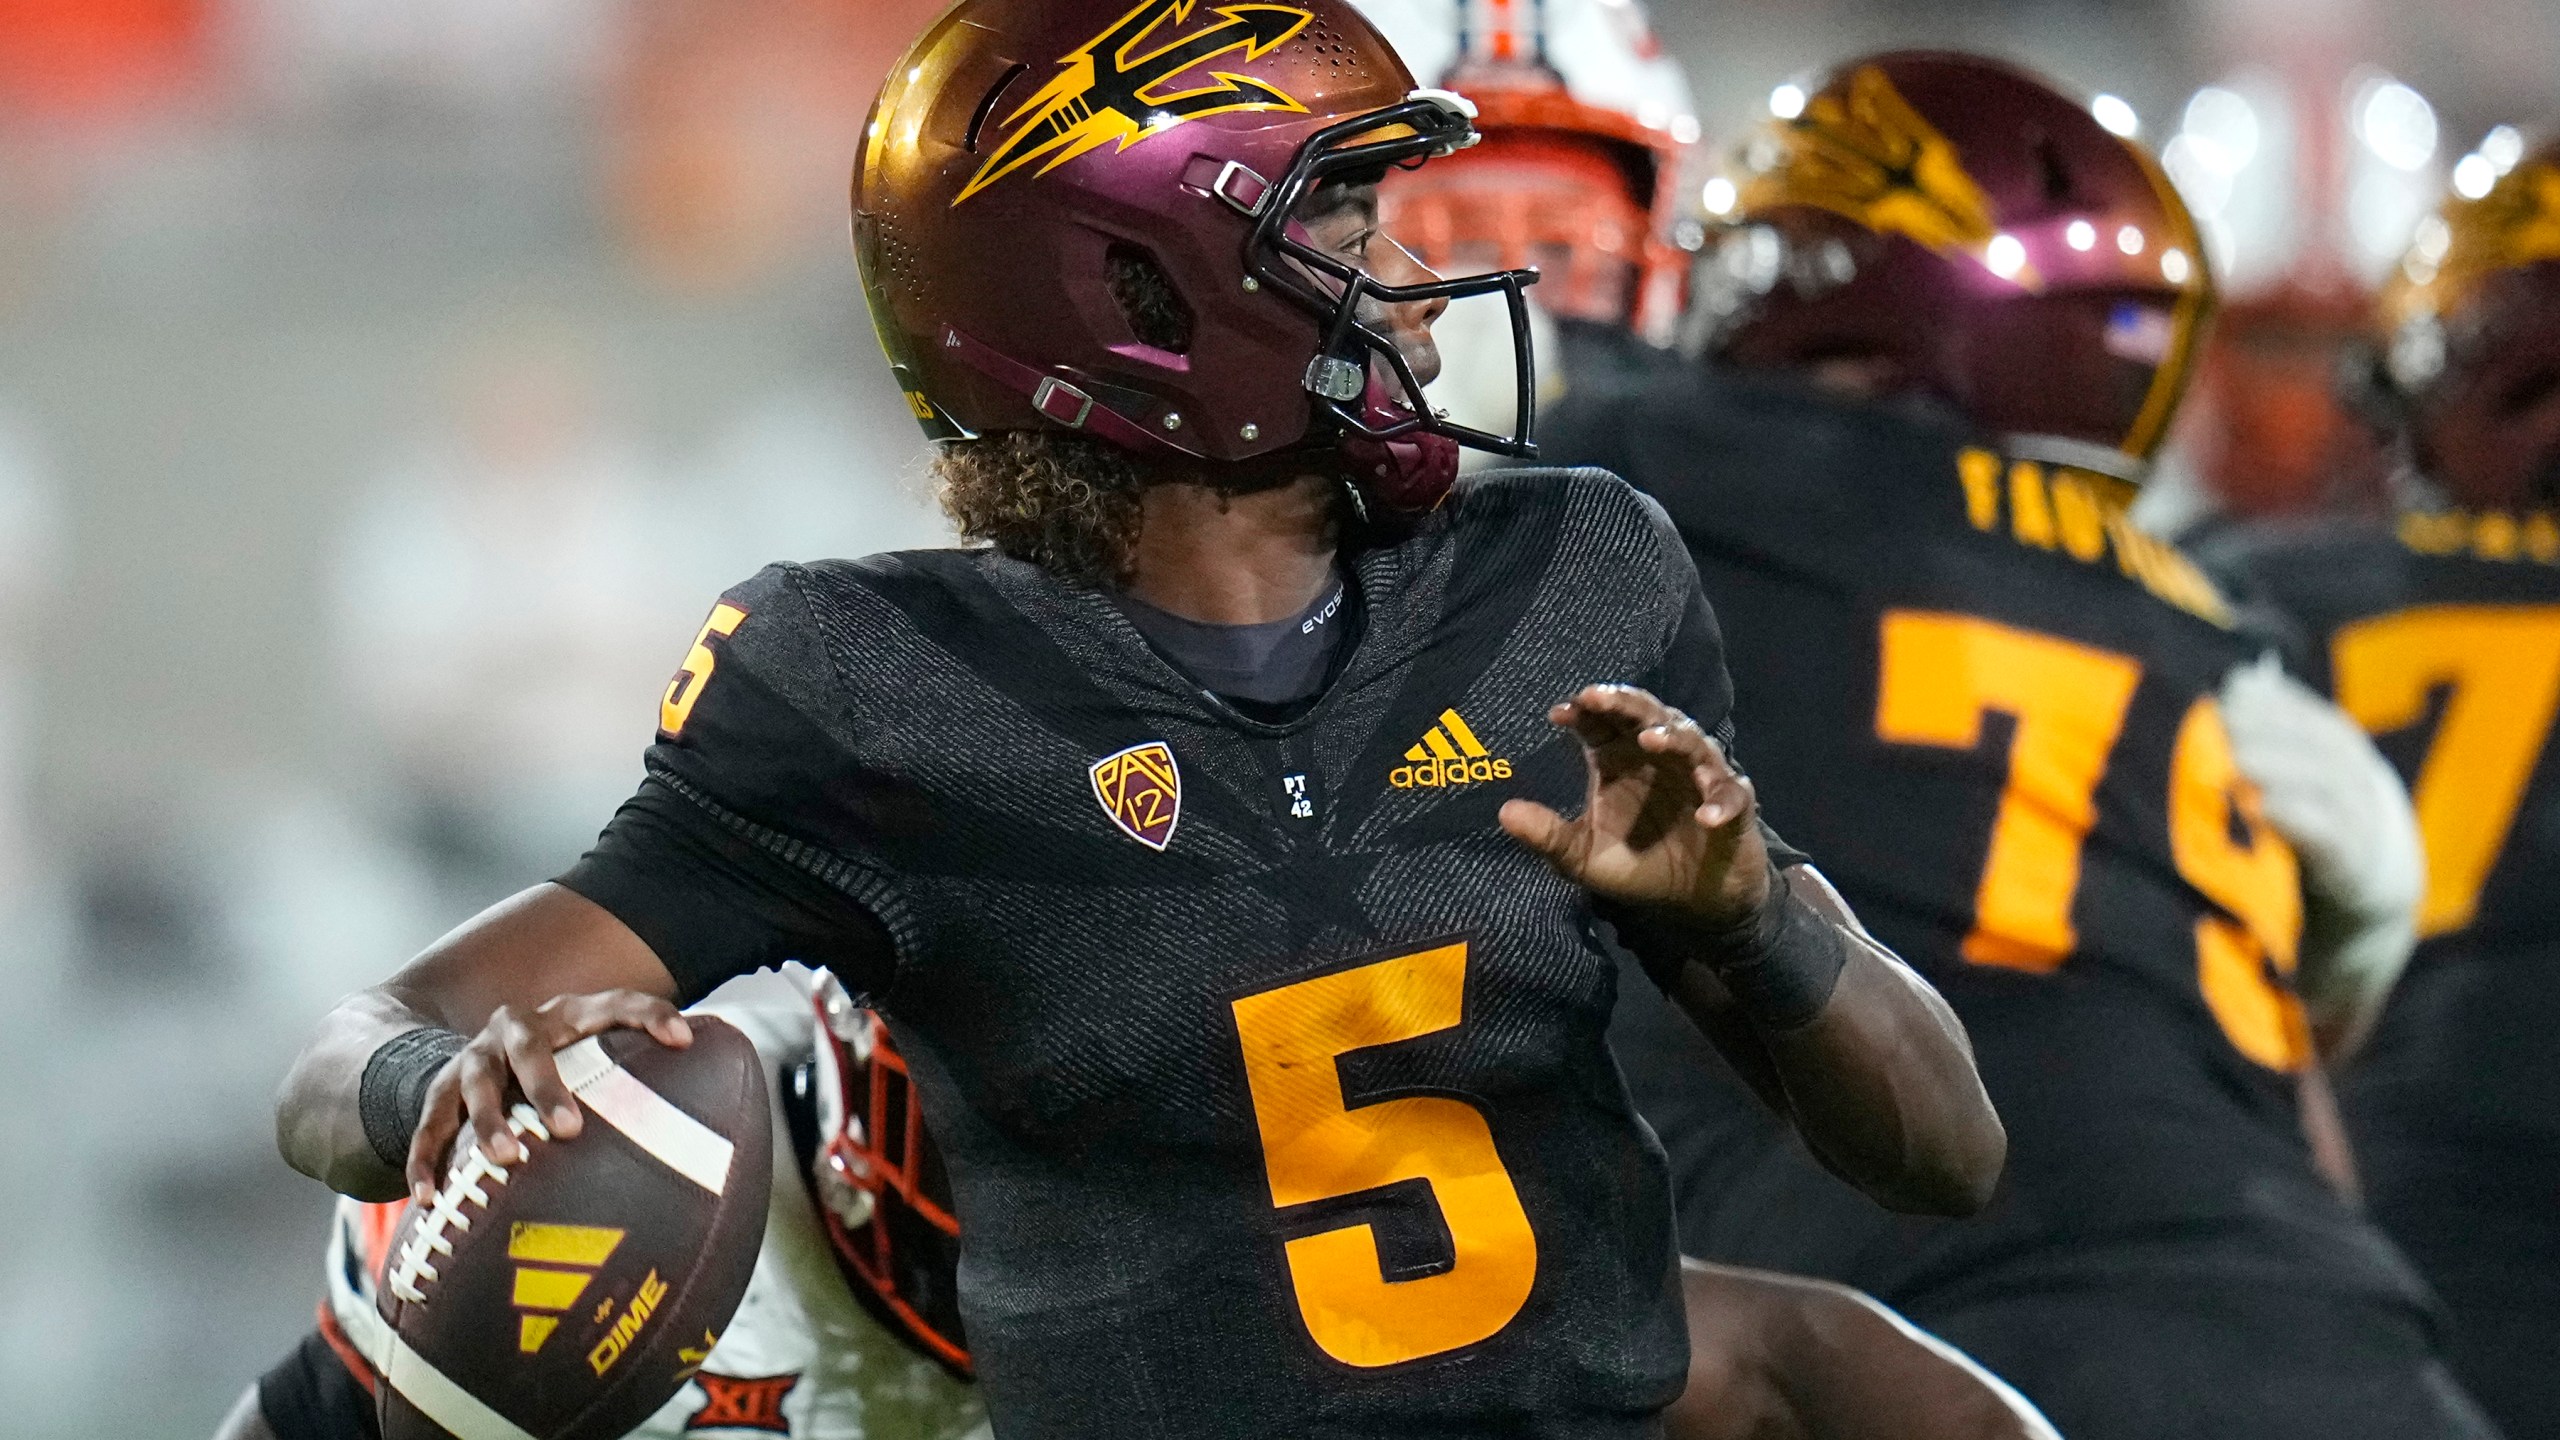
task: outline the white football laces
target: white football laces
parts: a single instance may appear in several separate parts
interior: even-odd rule
[[[489,1159],[473,1136],[454,1161],[446,1181],[401,1248],[386,1276],[386,1286],[396,1299],[409,1303],[423,1303],[427,1297],[420,1282],[433,1283],[439,1276],[430,1256],[451,1257],[455,1251],[448,1232],[469,1233],[472,1220],[461,1211],[465,1201],[485,1212],[490,1200],[484,1182],[503,1185],[509,1181],[510,1169]],[[547,1142],[553,1137],[529,1104],[517,1103],[511,1110],[506,1129],[521,1142],[528,1135]]]

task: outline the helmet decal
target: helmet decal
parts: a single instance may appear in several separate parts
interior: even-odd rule
[[[2428,259],[2423,248],[2410,255],[2386,289],[2383,308],[2395,326],[2422,316],[2451,314],[2490,274],[2560,258],[2560,165],[2531,160],[2502,177],[2487,194],[2475,200],[2451,199],[2441,211],[2445,227],[2437,259]]]
[[[1533,453],[1530,408],[1515,404],[1509,431],[1475,430],[1438,414],[1390,331],[1409,308],[1492,295],[1511,316],[1515,358],[1527,346],[1526,268],[1442,278],[1385,254],[1377,273],[1332,247],[1317,249],[1294,218],[1304,197],[1327,184],[1447,158],[1477,139],[1466,99],[1419,87],[1404,60],[1348,0],[959,0],[892,67],[867,119],[852,189],[852,241],[885,353],[919,425],[937,443],[1036,430],[1067,430],[1130,453],[1233,464],[1305,449],[1332,466],[1350,437],[1402,441],[1422,432],[1523,457]],[[1140,250],[1192,318],[1188,347],[1169,352],[1141,336],[1117,288],[1119,248]],[[1382,410],[1364,403],[1364,378],[1390,378],[1394,393]]]
[[[1242,111],[1305,112],[1306,106],[1274,84],[1226,71],[1210,71],[1214,84],[1162,93],[1182,74],[1239,50],[1244,61],[1258,60],[1305,28],[1314,18],[1308,10],[1277,4],[1235,4],[1215,8],[1220,23],[1170,40],[1143,54],[1134,53],[1168,22],[1178,26],[1189,20],[1198,0],[1143,0],[1105,31],[1058,62],[1064,72],[1005,118],[1009,130],[988,160],[951,203],[955,206],[1043,156],[1042,175],[1096,148],[1115,142],[1121,151],[1198,118]]]
[[[1989,197],[1967,169],[1953,144],[1905,100],[1881,68],[1870,64],[1853,73],[1844,95],[1827,90],[1815,96],[1798,118],[1773,122],[1771,136],[1780,148],[1780,159],[1753,177],[1743,198],[1747,211],[1798,204],[1831,211],[1879,233],[1898,234],[1939,253],[1978,253],[1995,237],[1997,222]]]
[[[2042,437],[2113,449],[2137,464],[2152,455],[2176,413],[2215,286],[2192,216],[2147,149],[2099,123],[2088,100],[1998,59],[1952,51],[1904,50],[1864,57],[1772,95],[1773,116],[1745,146],[1712,251],[1714,264],[1700,266],[1691,342],[1725,363],[1793,370],[1848,356],[1870,363],[1877,385],[1947,405],[1987,434]]]

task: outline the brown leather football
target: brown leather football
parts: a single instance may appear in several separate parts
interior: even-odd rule
[[[559,1051],[560,1068],[586,1115],[575,1140],[552,1141],[532,1108],[518,1103],[510,1123],[529,1155],[515,1166],[494,1167],[466,1135],[432,1205],[412,1206],[390,1248],[378,1305],[390,1331],[376,1365],[383,1440],[617,1440],[660,1408],[692,1375],[738,1307],[759,1254],[771,1183],[772,1125],[762,1062],[746,1035],[718,1019],[695,1015],[688,1049],[667,1050],[639,1031],[614,1031]]]

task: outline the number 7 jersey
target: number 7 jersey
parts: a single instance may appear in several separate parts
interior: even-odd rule
[[[2185,558],[2127,523],[2123,481],[1970,443],[1961,433],[1881,408],[1848,409],[1788,388],[1710,373],[1668,373],[1619,401],[1558,418],[1564,456],[1617,467],[1671,512],[1731,633],[1728,654],[1749,764],[1771,823],[1812,852],[1870,929],[1935,982],[1963,1018],[2011,1141],[2004,1187],[1984,1215],[1954,1223],[1895,1220],[1819,1171],[1770,1123],[1663,1070],[1687,1045],[1631,995],[1621,1038],[1638,1095],[1672,1152],[1691,1253],[1844,1279],[1907,1306],[1986,1286],[2066,1283],[2108,1273],[2405,1293],[2406,1271],[2314,1174],[2295,1101],[2311,1042],[2292,984],[2303,922],[2296,861],[2238,774],[2215,694],[2227,669],[2254,653],[2219,594]]]
[[[2374,1212],[2443,1296],[2454,1320],[2456,1366],[2513,1433],[2538,1433],[2560,1408],[2549,1343],[2560,1316],[2560,1206],[2560,866],[2560,764],[2551,741],[2560,702],[2560,526],[2549,513],[2406,513],[2392,523],[2272,529],[2223,537],[2212,556],[2306,631],[2305,672],[2365,728],[2410,785],[2425,847],[2427,886],[2418,917],[2421,943],[2364,1051],[2341,1078],[2340,1095]]]
[[[786,954],[829,961],[894,1024],[949,1170],[962,1233],[961,1314],[1000,1436],[1644,1435],[1687,1369],[1666,1176],[1604,1043],[1617,980],[1581,892],[1497,828],[1494,814],[1513,795],[1578,807],[1585,763],[1547,707],[1594,680],[1647,684],[1714,730],[1730,708],[1717,633],[1684,551],[1658,510],[1608,475],[1519,472],[1469,482],[1412,537],[1357,554],[1358,632],[1323,698],[1294,722],[1267,725],[1233,712],[1155,651],[1106,596],[988,552],[933,551],[772,570],[725,596],[669,690],[648,784],[569,882],[648,939],[687,991]]]

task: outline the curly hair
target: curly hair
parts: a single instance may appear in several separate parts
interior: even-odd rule
[[[1329,471],[1339,459],[1326,453],[1285,453],[1211,466],[1147,460],[1087,435],[1045,428],[992,433],[939,445],[932,467],[941,507],[963,537],[1038,566],[1061,579],[1097,586],[1125,585],[1133,572],[1143,490],[1151,485],[1183,480],[1236,496],[1288,482],[1312,470]],[[1157,349],[1185,354],[1193,341],[1197,316],[1159,262],[1142,247],[1119,241],[1106,251],[1104,281],[1135,339]]]
[[[1137,461],[1126,452],[1093,438],[1051,430],[999,432],[940,446],[932,464],[941,506],[963,537],[1038,566],[1061,578],[1094,585],[1119,584],[1129,577],[1140,520],[1140,493],[1145,484]]]

